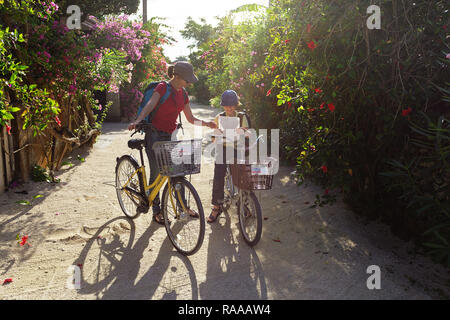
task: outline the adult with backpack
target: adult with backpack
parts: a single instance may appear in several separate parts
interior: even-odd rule
[[[150,184],[154,182],[158,174],[155,154],[152,148],[153,144],[158,141],[170,141],[172,133],[180,126],[181,120],[177,127],[177,117],[181,117],[182,110],[186,118],[189,123],[208,127],[213,129],[217,127],[216,123],[212,121],[204,121],[195,117],[192,113],[189,102],[189,98],[185,88],[191,83],[197,82],[198,80],[193,71],[192,65],[184,61],[180,61],[168,67],[168,74],[170,81],[162,81],[158,83],[151,83],[146,89],[138,113],[137,119],[128,126],[128,130],[134,130],[137,124],[144,120],[152,124],[154,129],[145,131],[146,151],[150,166]],[[160,207],[160,200],[158,194],[153,203],[153,220],[160,224],[164,224],[164,219]]]

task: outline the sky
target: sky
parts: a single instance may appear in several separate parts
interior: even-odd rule
[[[147,0],[147,17],[165,17],[164,23],[172,27],[172,30],[167,33],[178,42],[163,47],[165,55],[171,60],[175,60],[179,56],[188,56],[190,52],[187,46],[191,43],[180,36],[180,30],[183,30],[187,19],[190,15],[196,22],[200,22],[200,18],[205,18],[208,23],[214,26],[217,26],[217,20],[213,17],[220,16],[224,16],[229,11],[245,4],[258,4],[268,6],[269,0],[192,0],[188,1],[184,0]],[[129,18],[134,18],[138,15],[142,15],[142,2],[141,0],[137,14]]]

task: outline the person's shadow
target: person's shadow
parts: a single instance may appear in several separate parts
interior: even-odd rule
[[[98,230],[87,243],[74,264],[81,267],[81,280],[79,294],[94,294],[100,299],[153,299],[163,279],[170,284],[165,283],[165,292],[161,299],[176,299],[177,295],[166,274],[168,270],[172,257],[177,257],[187,270],[192,294],[191,299],[198,299],[197,280],[191,263],[188,258],[175,251],[167,236],[161,245],[155,244],[159,249],[158,256],[148,271],[136,283],[141,267],[141,263],[145,250],[148,250],[150,240],[156,229],[160,227],[152,223],[135,243],[136,228],[134,222],[124,217],[119,217],[109,221]],[[129,235],[123,238],[114,233],[111,241],[107,241],[101,234],[112,225],[116,225],[119,220],[124,224],[129,224]],[[172,266],[170,276],[176,277],[176,271],[183,272]]]
[[[264,272],[260,261],[257,254],[253,248],[249,247],[240,234],[236,237],[237,229],[240,232],[237,222],[236,209],[233,205],[228,211],[224,211],[220,217],[211,225],[212,231],[209,236],[206,281],[200,284],[200,295],[201,299],[209,300],[210,299],[219,300],[223,299],[230,300],[238,299],[239,300],[245,299],[252,300],[267,299],[267,289]]]

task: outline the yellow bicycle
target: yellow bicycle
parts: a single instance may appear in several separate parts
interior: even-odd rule
[[[115,171],[116,177],[116,191],[121,209],[128,218],[135,219],[142,213],[148,211],[160,190],[165,186],[162,194],[161,207],[163,213],[167,234],[174,247],[181,253],[185,255],[191,255],[197,252],[203,243],[205,228],[204,210],[199,196],[193,185],[184,176],[194,174],[200,173],[201,148],[201,139],[174,141],[161,141],[153,144],[158,166],[160,172],[155,180],[151,185],[147,184],[147,176],[144,163],[143,152],[145,145],[145,139],[132,139],[128,141],[129,148],[139,150],[141,166],[132,155],[124,155],[118,158]],[[152,126],[149,124],[139,124],[132,136],[146,126]]]

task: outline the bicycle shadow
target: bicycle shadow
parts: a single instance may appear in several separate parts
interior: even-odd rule
[[[267,288],[265,276],[263,268],[255,249],[247,245],[241,236],[238,225],[235,208],[230,208],[221,215],[211,226],[212,231],[209,236],[208,247],[206,278],[205,282],[200,284],[200,295],[201,299],[214,300],[224,299],[228,300],[243,299],[254,300],[267,299]]]
[[[188,279],[183,274],[183,281],[189,283],[192,289],[192,299],[198,299],[197,280],[193,267],[188,258],[175,251],[167,236],[160,246],[155,243],[160,249],[154,262],[141,278],[142,270],[145,265],[146,251],[150,251],[149,247],[150,241],[155,231],[161,226],[150,225],[140,237],[135,242],[136,228],[135,222],[124,217],[118,217],[107,222],[93,235],[81,252],[74,264],[81,265],[81,284],[77,294],[93,294],[99,299],[111,300],[124,299],[154,299],[154,295],[160,295],[164,299],[176,299],[177,281],[173,281],[184,267],[187,271]],[[102,237],[102,233],[119,220],[126,221],[130,226],[129,235],[116,235],[106,238]],[[173,258],[179,258],[174,264]],[[173,286],[171,282],[176,282]],[[182,265],[177,268],[178,264]]]

